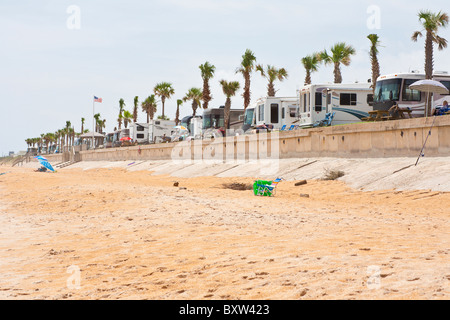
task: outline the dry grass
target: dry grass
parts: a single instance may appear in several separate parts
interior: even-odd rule
[[[327,181],[336,180],[344,176],[346,174],[342,171],[336,170],[325,169],[325,176],[321,179]]]
[[[243,191],[249,190],[253,190],[253,186],[252,184],[238,183],[226,183],[221,185],[223,186],[221,187],[228,189]]]

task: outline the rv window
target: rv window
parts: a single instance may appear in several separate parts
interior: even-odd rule
[[[278,110],[279,105],[277,104],[271,104],[271,123],[278,123],[279,121],[279,114]]]
[[[282,116],[281,114],[283,120],[284,118],[285,120],[285,109],[283,106],[282,111]]]
[[[367,103],[369,106],[373,106],[374,102],[374,99],[373,94],[368,94],[367,97]]]
[[[236,124],[238,122],[242,121],[240,117],[241,116],[241,112],[231,111],[230,114],[230,124]]]
[[[204,115],[203,118],[203,129],[207,129],[211,127],[211,117],[207,115]]]
[[[218,128],[224,127],[224,115],[214,115],[212,121],[212,126],[217,129]]]
[[[155,121],[155,125],[160,125],[160,121]]]
[[[315,111],[317,112],[321,112],[322,110],[322,93],[318,92],[316,92],[315,95]]]
[[[406,79],[405,81],[404,79],[402,94],[402,100],[405,101],[421,101],[421,92],[417,90],[413,90],[408,87],[416,81],[417,80],[410,79]]]
[[[144,131],[144,127],[140,126],[137,126],[137,131]]]
[[[398,101],[399,99],[400,91],[401,79],[389,79],[387,80],[381,80],[377,81],[376,86],[375,93],[375,97],[374,101],[376,102],[393,101]]]
[[[143,139],[144,138],[144,134],[137,134],[137,138],[139,139]]]
[[[340,105],[349,106],[356,106],[357,104],[357,95],[355,94],[345,93],[341,93],[340,96]]]
[[[264,106],[263,104],[258,106],[259,110],[258,108],[259,114],[259,119],[257,120],[262,121],[264,121]]]
[[[247,108],[245,113],[244,124],[251,125],[252,125],[253,121],[254,113],[254,109],[251,109]]]
[[[449,90],[450,90],[450,81],[439,81]],[[446,96],[449,94],[444,94],[442,95]]]
[[[304,94],[303,99],[303,112],[305,112],[306,114],[307,110],[307,94]]]
[[[310,109],[310,93],[305,93],[304,97],[303,98],[303,106],[304,112],[308,112],[312,111]]]

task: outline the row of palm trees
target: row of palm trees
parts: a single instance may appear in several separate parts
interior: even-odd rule
[[[61,151],[64,146],[73,146],[76,137],[78,137],[82,133],[89,131],[84,129],[85,119],[81,117],[81,133],[77,133],[73,127],[70,121],[66,121],[65,127],[54,132],[42,133],[40,137],[30,138],[25,139],[27,146],[33,148],[37,146],[40,149],[45,146],[48,151],[49,147],[56,144]],[[107,120],[99,120],[97,125],[99,129],[99,123],[103,123]]]
[[[242,95],[244,99],[244,109],[246,109],[250,103],[250,81],[252,72],[257,71],[268,81],[267,92],[267,96],[275,96],[276,92],[274,84],[275,80],[282,81],[289,76],[285,68],[277,68],[271,65],[264,66],[260,64],[256,64],[256,58],[253,52],[248,48],[242,57],[241,65],[236,69],[236,73],[241,73],[244,78],[244,91]],[[214,76],[216,67],[207,61],[199,67],[201,76],[203,83],[203,88],[195,87],[189,88],[185,95],[181,98],[177,100],[177,107],[175,117],[175,121],[177,125],[179,124],[180,106],[189,101],[191,102],[192,113],[195,117],[198,108],[207,109],[212,98],[210,87],[210,81]],[[175,94],[175,90],[170,82],[159,82],[153,89],[153,94],[149,96],[141,103],[142,111],[147,114],[147,122],[154,119],[158,103],[157,98],[159,98],[162,104],[162,115],[157,118],[166,119],[165,111],[165,102]],[[227,81],[222,78],[219,82],[226,97],[225,106],[225,122],[228,126],[228,117],[231,107],[231,97],[235,96],[240,87],[240,83],[236,81]],[[132,118],[135,123],[137,120],[137,115],[138,97],[135,96],[133,116],[131,116],[131,112],[125,111],[124,108],[125,104],[123,99],[119,99],[119,109],[118,126],[120,130],[123,120],[125,128]]]

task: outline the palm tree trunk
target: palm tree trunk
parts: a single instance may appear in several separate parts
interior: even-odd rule
[[[244,110],[249,106],[250,102],[250,73],[246,72],[244,75],[245,83],[243,96],[244,100]]]
[[[434,62],[433,51],[433,37],[431,31],[427,30],[427,33],[425,47],[425,78],[428,79],[432,79],[433,75],[433,66]],[[424,116],[431,115],[432,97],[431,93],[427,93],[427,103],[425,107],[425,112]]]
[[[307,85],[311,84],[311,73],[309,69],[306,69],[306,72],[305,83],[303,84]]]
[[[197,101],[194,99],[192,103],[193,115],[194,116],[196,115],[196,111],[198,106]]]
[[[275,95],[275,90],[274,85],[272,81],[270,81],[268,85],[268,96],[270,97],[274,97]]]
[[[209,83],[207,79],[205,79],[203,85],[203,93],[202,97],[203,103],[203,109],[207,109],[208,107],[209,102],[211,99],[210,93]]]
[[[342,77],[340,69],[340,63],[335,63],[334,66],[334,82],[337,83],[342,83]]]
[[[375,91],[377,79],[380,75],[380,68],[378,60],[376,53],[372,52],[371,54],[372,66],[372,86],[373,92],[375,95]]]
[[[179,116],[179,106],[177,103],[177,106],[175,118],[175,123],[177,127],[179,123],[180,123]]]
[[[230,117],[231,101],[230,97],[227,97],[224,110],[224,122],[225,130],[229,129],[230,123]]]
[[[162,107],[162,117],[164,120],[165,112],[165,96],[163,96],[161,97]]]

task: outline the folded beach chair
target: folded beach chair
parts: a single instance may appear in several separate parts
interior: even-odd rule
[[[323,120],[317,121],[313,124],[313,127],[317,127],[330,126],[334,117],[335,113],[335,112],[331,113],[326,113],[325,118]]]
[[[254,188],[254,194],[257,196],[274,196],[276,193],[276,188],[279,182],[283,180],[283,178],[278,178],[272,181],[267,181],[259,180],[255,181],[253,186]]]
[[[294,130],[295,126],[296,125],[291,125],[289,129],[289,131]]]
[[[280,130],[281,131],[285,131],[286,127],[286,125],[283,125]]]

